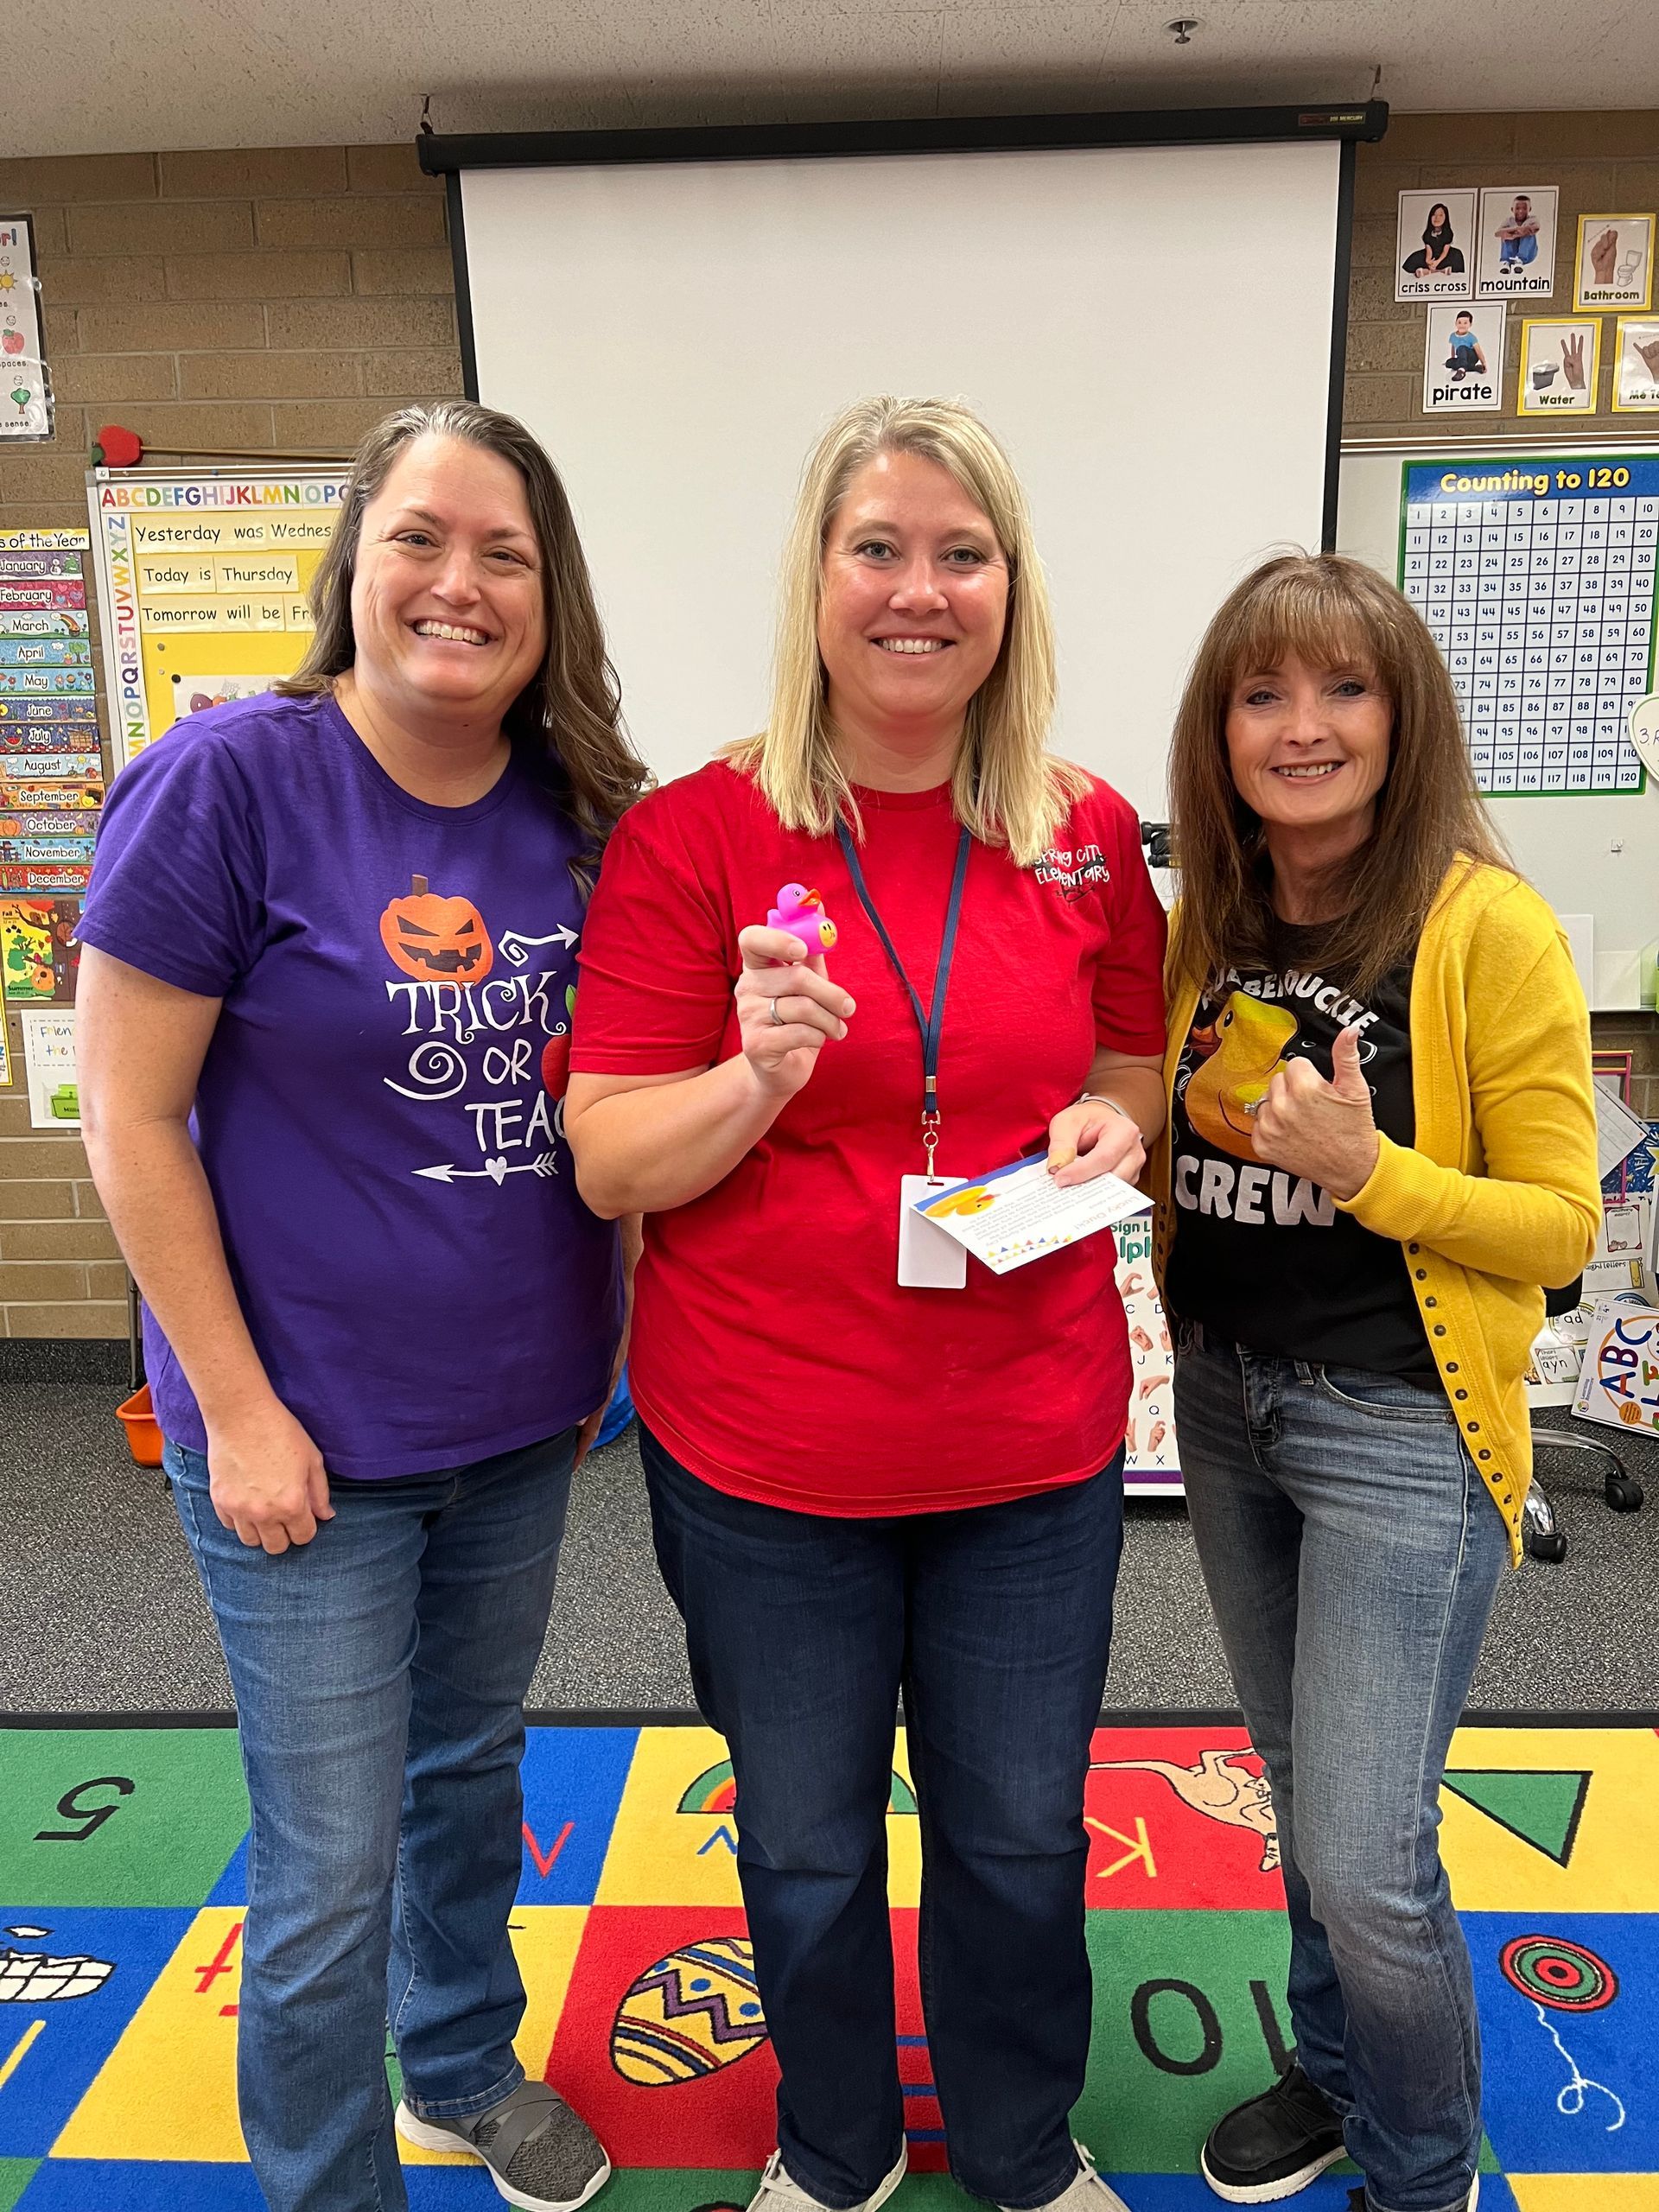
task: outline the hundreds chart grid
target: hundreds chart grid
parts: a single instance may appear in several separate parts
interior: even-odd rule
[[[1651,690],[1656,552],[1659,546],[1659,457],[1526,459],[1407,466],[1403,470],[1401,587],[1427,621],[1452,675],[1478,785],[1484,792],[1549,795],[1640,792],[1644,775],[1625,727],[1631,707]]]

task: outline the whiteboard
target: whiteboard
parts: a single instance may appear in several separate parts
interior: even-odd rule
[[[1211,611],[1246,569],[1283,543],[1318,546],[1325,493],[1341,148],[1329,141],[466,169],[460,177],[479,397],[526,421],[563,471],[597,583],[631,731],[659,775],[683,773],[765,722],[779,555],[804,460],[824,425],[846,404],[875,391],[965,397],[1006,442],[1026,484],[1055,604],[1061,666],[1057,747],[1120,787],[1146,817],[1164,816],[1167,739],[1185,669]]]
[[[1642,948],[1659,937],[1659,790],[1651,778],[1645,791],[1633,796],[1487,796],[1488,808],[1521,870],[1562,917],[1590,917],[1593,922],[1592,1007],[1604,1011],[1640,1007],[1639,966]],[[1412,461],[1443,460],[1451,450],[1461,459],[1522,459],[1527,454],[1577,450],[1565,439],[1549,444],[1429,442],[1414,450],[1344,451],[1340,466],[1338,546],[1398,582],[1402,468]],[[1634,442],[1595,447],[1596,460],[1659,449]]]

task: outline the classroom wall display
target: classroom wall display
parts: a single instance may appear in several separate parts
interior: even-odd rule
[[[1397,302],[1445,300],[1469,301],[1473,297],[1478,194],[1473,189],[1404,191],[1399,194],[1394,296]]]
[[[75,1016],[73,1007],[25,1007],[20,1011],[25,1077],[32,1128],[48,1130],[79,1129],[80,1125],[75,1052]]]
[[[1452,674],[1478,785],[1484,792],[1541,795],[1640,792],[1645,776],[1625,727],[1630,708],[1652,690],[1656,548],[1659,545],[1659,458],[1596,454],[1404,464],[1402,474],[1398,582],[1429,626]]]
[[[1599,378],[1601,322],[1595,315],[1523,319],[1516,391],[1516,412],[1522,416],[1596,411]]]
[[[1659,412],[1659,318],[1620,318],[1616,327],[1611,395],[1611,405],[1616,411]]]
[[[1586,214],[1579,218],[1574,303],[1580,309],[1618,308],[1644,310],[1651,304],[1652,264],[1656,216],[1648,214]]]
[[[41,442],[54,435],[54,406],[45,354],[32,221],[28,213],[0,213],[0,440],[14,442]]]
[[[117,768],[171,728],[180,716],[228,697],[252,696],[299,665],[313,627],[308,590],[340,511],[343,471],[249,469],[92,471],[87,486],[98,570],[104,587],[105,673]]]
[[[89,879],[103,781],[92,677],[86,575],[91,538],[85,530],[22,528],[0,530],[0,952],[6,996],[14,996],[18,937],[6,934],[7,893],[73,897]]]
[[[1484,188],[1480,194],[1479,251],[1476,266],[1476,296],[1481,299],[1548,298],[1554,290],[1559,194],[1555,186],[1516,185]]]
[[[1507,308],[1501,304],[1481,303],[1432,306],[1427,312],[1422,407],[1426,414],[1497,410],[1501,404]]]

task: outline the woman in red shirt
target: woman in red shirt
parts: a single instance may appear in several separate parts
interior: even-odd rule
[[[957,2179],[997,2205],[1101,2212],[1120,2204],[1068,2133],[1087,2057],[1091,1993],[1084,1937],[1084,1783],[1104,1681],[1122,1526],[1121,1462],[1131,1367],[1106,1233],[999,1278],[942,1238],[913,1249],[899,1214],[925,1168],[965,1177],[1042,1144],[1065,1181],[1113,1170],[1133,1179],[1161,1121],[1163,922],[1128,804],[1098,780],[1046,754],[1055,688],[1049,607],[1018,479],[988,430],[957,404],[876,398],[839,417],[810,461],[787,552],[774,707],[765,734],[636,805],[613,836],[585,930],[566,1122],[583,1196],[601,1216],[645,1215],[632,1364],[660,1566],[683,1616],[699,1707],[728,1739],[738,1783],[741,1876],[779,2085],[779,2145],[753,2202],[764,2212],[879,2206],[906,2164],[885,1875],[895,1704],[902,1688],[924,1847],[921,1981],[934,2077]],[[764,921],[786,884],[816,890],[836,926],[829,950]]]

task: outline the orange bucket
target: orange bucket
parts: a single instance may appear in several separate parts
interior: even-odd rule
[[[147,1383],[117,1408],[117,1418],[124,1426],[131,1458],[140,1466],[159,1467],[162,1461],[163,1439],[154,1414],[149,1389]]]

